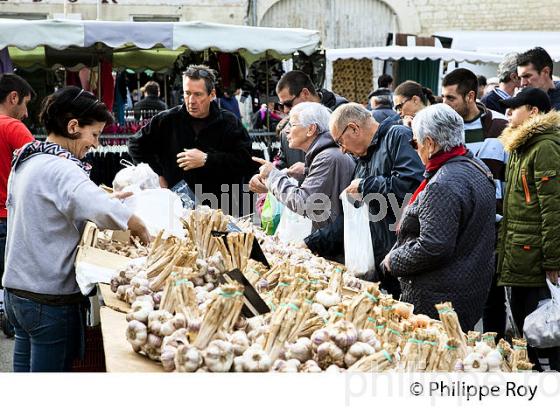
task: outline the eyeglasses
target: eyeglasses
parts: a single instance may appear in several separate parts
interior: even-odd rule
[[[398,113],[400,113],[405,103],[411,100],[411,98],[408,98],[401,102],[401,103],[394,106],[394,110]]]
[[[289,109],[290,109],[293,107],[295,99],[297,99],[300,95],[302,91],[301,89],[297,94],[297,95],[292,98],[292,99],[285,102],[281,102],[278,104],[281,108],[285,107]]]
[[[298,126],[302,126],[302,124],[296,123],[294,123],[288,122],[287,126],[290,128],[292,128]]]
[[[213,76],[209,71],[205,69],[200,68],[198,69],[189,69],[184,72],[184,76],[193,77],[209,78],[213,81],[214,80]]]
[[[345,133],[349,127],[350,125],[350,123],[346,125],[346,126],[343,130],[338,139],[334,140],[334,141],[338,147],[343,147],[344,143],[343,144],[342,139]]]
[[[409,142],[412,147],[414,150],[418,150],[418,144],[417,140],[413,138]]]

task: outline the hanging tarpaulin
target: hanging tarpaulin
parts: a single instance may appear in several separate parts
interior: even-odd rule
[[[187,49],[181,48],[177,50],[158,49],[148,50],[120,51],[113,52],[113,68],[127,68],[133,71],[141,71],[152,70],[158,72],[166,72],[172,69],[174,64],[180,54],[181,55]]]

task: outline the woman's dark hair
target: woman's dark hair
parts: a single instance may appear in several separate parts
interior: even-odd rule
[[[398,95],[407,98],[412,98],[413,96],[417,96],[422,100],[423,104],[427,106],[436,103],[436,99],[431,89],[424,87],[420,84],[413,81],[409,80],[400,84],[394,91],[394,95]]]
[[[71,119],[76,119],[81,127],[92,124],[95,122],[102,122],[109,124],[113,122],[113,116],[107,108],[105,104],[99,101],[93,94],[89,92],[74,86],[68,86],[60,89],[43,100],[39,120],[44,126],[48,134],[53,133],[71,139],[75,139],[80,136],[73,134],[69,134],[67,128],[68,124]]]

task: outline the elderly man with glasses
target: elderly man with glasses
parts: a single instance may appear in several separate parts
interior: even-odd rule
[[[335,110],[330,119],[330,130],[335,142],[343,152],[352,154],[359,159],[354,174],[354,180],[345,190],[347,194],[357,198],[363,197],[368,202],[371,216],[381,215],[386,212],[386,216],[378,220],[370,221],[370,228],[374,253],[376,262],[380,263],[396,241],[395,234],[398,210],[417,187],[422,179],[423,167],[419,157],[409,143],[410,135],[399,131],[398,126],[390,126],[388,131],[384,130],[384,126],[377,123],[368,110],[359,104],[348,103]],[[344,219],[341,215],[334,223],[311,234],[305,241],[308,248],[322,256],[330,257],[342,253],[344,237]],[[382,281],[382,286],[397,299],[400,293],[399,285],[395,278],[372,275],[365,279]],[[378,194],[376,199],[368,200],[368,194]],[[380,201],[379,196],[383,197],[386,201]]]
[[[200,201],[213,207],[220,207],[227,213],[237,213],[233,207],[239,204],[236,192],[243,192],[240,188],[244,177],[251,174],[256,167],[251,159],[251,142],[247,132],[239,120],[230,112],[219,107],[215,100],[216,94],[215,86],[216,78],[212,69],[202,66],[189,66],[183,75],[184,104],[159,113],[129,141],[129,151],[134,161],[148,163],[160,177],[161,187],[171,187],[184,180]],[[223,192],[229,193],[227,201],[221,201]]]

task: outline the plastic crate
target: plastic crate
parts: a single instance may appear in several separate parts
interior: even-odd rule
[[[105,357],[102,335],[101,326],[99,325],[94,327],[86,326],[85,335],[85,354],[83,360],[73,360],[71,371],[74,372],[106,372]]]

